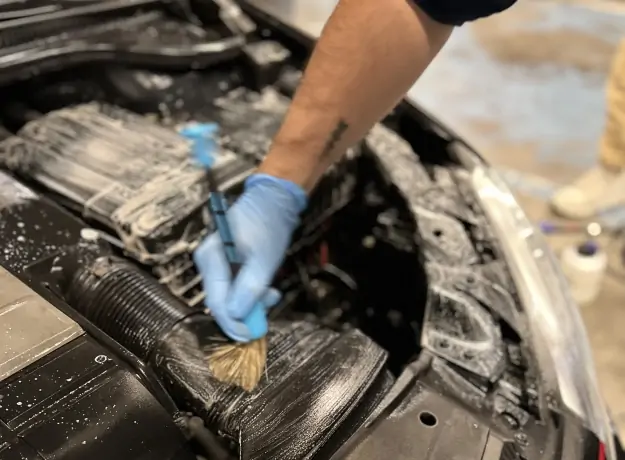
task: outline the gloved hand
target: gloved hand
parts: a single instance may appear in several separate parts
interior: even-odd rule
[[[280,301],[280,293],[269,286],[284,257],[293,233],[299,222],[299,215],[308,202],[305,191],[295,183],[265,174],[254,174],[247,179],[244,193],[226,214],[233,233],[234,240],[243,262],[243,266],[235,280],[232,280],[219,235],[214,233],[206,239],[194,253],[194,259],[202,278],[206,296],[205,303],[226,335],[237,341],[245,342],[263,337],[267,332],[266,310]]]

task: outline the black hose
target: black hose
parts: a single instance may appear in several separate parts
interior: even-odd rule
[[[84,316],[142,360],[146,361],[158,341],[179,322],[194,312],[174,297],[153,279],[126,261],[112,257],[101,257],[93,262],[78,268],[74,274],[66,292],[67,301]]]

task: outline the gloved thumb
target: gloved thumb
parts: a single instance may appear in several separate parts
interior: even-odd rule
[[[253,308],[259,301],[264,300],[263,296],[267,295],[274,271],[273,267],[266,267],[253,258],[246,262],[233,282],[226,304],[226,310],[231,317],[242,321],[250,314]]]
[[[267,334],[268,328],[268,324],[266,316],[266,311],[277,304],[282,296],[276,289],[270,288],[255,306],[244,320],[236,320],[229,315],[226,310],[212,310],[211,312],[214,318],[224,333],[230,338],[238,342],[246,343],[260,338]]]

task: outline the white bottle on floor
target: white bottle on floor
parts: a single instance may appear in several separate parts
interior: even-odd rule
[[[590,304],[598,297],[606,271],[608,262],[607,255],[599,246],[595,241],[587,241],[579,245],[569,246],[564,249],[561,256],[561,262],[563,271],[569,282],[573,298],[577,302],[579,306]]]

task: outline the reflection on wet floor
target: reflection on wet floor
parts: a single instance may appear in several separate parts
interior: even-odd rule
[[[616,16],[571,5],[527,1],[519,3],[506,13],[458,29],[441,55],[411,92],[413,97],[467,138],[496,163],[530,173],[534,165],[559,164],[565,166],[564,177],[550,179],[569,179],[573,171],[594,164],[597,141],[603,125],[605,105],[603,87],[613,52],[620,38],[620,31],[625,31],[625,16]]]
[[[625,30],[625,17],[619,17],[567,5],[521,2],[517,7],[503,14],[458,30],[441,59],[436,61],[413,90],[414,97],[435,113],[445,113],[444,119],[462,132],[498,163],[515,167],[517,160],[505,158],[506,154],[526,156],[530,163],[561,163],[569,167],[587,167],[594,163],[597,142],[604,120],[604,104],[603,86],[613,52],[619,40],[619,31]]]

